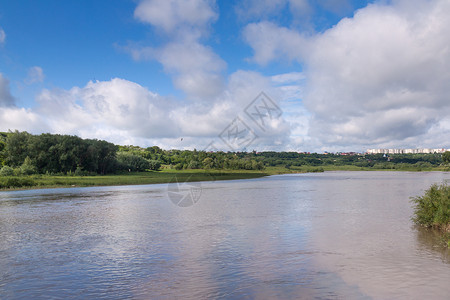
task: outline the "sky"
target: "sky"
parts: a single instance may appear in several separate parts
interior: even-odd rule
[[[48,0],[0,1],[0,131],[17,130],[35,134],[48,133],[77,135],[83,138],[103,139],[120,145],[157,146],[166,149],[185,149],[239,151],[304,151],[311,152],[364,151],[370,148],[450,148],[450,4],[449,0],[242,0],[84,0],[70,1]]]

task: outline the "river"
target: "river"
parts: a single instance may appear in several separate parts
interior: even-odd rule
[[[412,209],[409,197],[420,195],[432,184],[450,180],[450,172],[326,172],[325,173],[280,175],[248,180],[205,182],[180,185],[179,194],[196,191],[195,204],[185,208],[173,204],[174,185],[160,184],[154,185],[56,189],[0,192],[0,299],[298,299],[448,299],[450,292],[450,251],[437,246],[437,236],[432,232],[417,228],[411,223]]]

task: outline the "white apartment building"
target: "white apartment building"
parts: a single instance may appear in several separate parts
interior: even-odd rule
[[[447,151],[450,151],[450,149],[438,148],[433,148],[435,149],[429,148],[419,148],[417,149],[367,149],[366,153],[369,154],[418,154],[443,153]]]

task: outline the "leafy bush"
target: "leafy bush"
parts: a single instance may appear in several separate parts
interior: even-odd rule
[[[121,169],[123,170],[138,171],[145,171],[145,170],[150,168],[150,164],[149,161],[142,157],[141,156],[126,152],[119,152],[117,155],[117,160]]]
[[[413,221],[417,224],[429,227],[433,226],[440,227],[446,227],[450,222],[450,187],[446,184],[438,185],[434,183],[425,193],[425,195],[412,198],[412,202],[415,203],[415,207]]]
[[[311,173],[325,172],[323,171],[325,170],[321,167],[311,167],[313,168],[308,168],[307,167],[306,172]]]
[[[7,177],[5,178],[1,178],[0,181],[0,188],[14,188],[25,187],[34,186],[35,182],[30,178],[11,177]]]
[[[202,167],[199,161],[195,160],[191,160],[188,166],[189,169],[200,169]]]
[[[14,169],[8,166],[5,166],[0,169],[0,176],[12,176],[14,173]]]
[[[149,164],[148,169],[153,170],[159,170],[161,166],[161,165],[160,161],[154,160],[149,160],[148,162]]]
[[[74,175],[77,176],[85,176],[89,175],[89,172],[84,170],[80,167],[78,166],[74,172]]]
[[[31,159],[27,156],[24,161],[20,168],[20,173],[23,175],[31,175],[37,173],[37,169],[36,168],[32,163]]]
[[[177,170],[182,170],[184,166],[182,163],[179,163],[177,164],[173,167]]]

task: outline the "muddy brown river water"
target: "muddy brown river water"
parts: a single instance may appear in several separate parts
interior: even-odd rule
[[[0,192],[0,299],[291,299],[450,299],[450,251],[438,246],[438,235],[413,226],[410,197],[419,195],[432,184],[450,180],[450,173],[436,172],[327,172],[315,174],[280,175],[248,180],[207,182],[181,185],[177,192],[186,194],[194,186],[200,199],[191,207],[180,207],[173,204],[169,196],[170,185],[158,185],[82,188]]]

